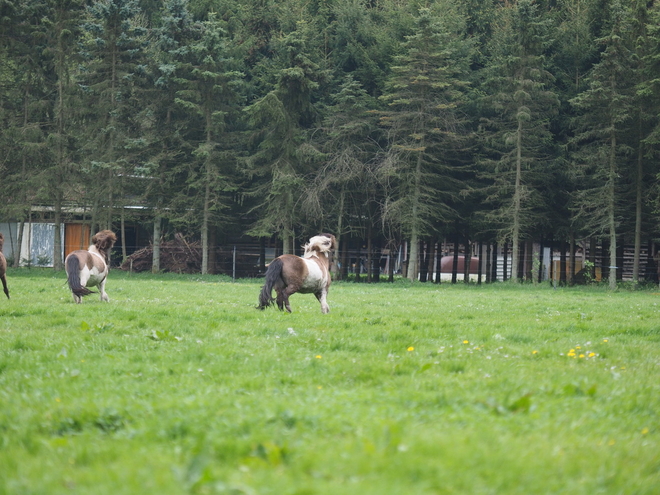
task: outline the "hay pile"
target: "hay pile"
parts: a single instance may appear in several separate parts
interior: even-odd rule
[[[174,240],[170,241],[162,241],[160,247],[160,270],[164,272],[183,273],[201,273],[202,251],[201,243],[198,241],[188,243],[181,234],[176,234]],[[151,271],[153,263],[153,246],[151,245],[137,251],[128,257],[120,267],[121,270],[137,272]]]

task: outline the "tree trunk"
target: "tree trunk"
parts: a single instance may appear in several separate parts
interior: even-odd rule
[[[373,275],[372,270],[373,272],[372,245],[372,239],[371,226],[369,226],[367,230],[367,252],[366,265],[367,275],[366,279],[367,283],[372,283],[373,279],[372,277]]]
[[[575,236],[573,231],[571,230],[569,240],[569,257],[568,280],[568,285],[573,287],[574,283],[574,277],[576,264],[575,251]]]
[[[408,259],[408,278],[412,281],[417,281],[419,269],[418,260],[419,230],[417,220],[418,210],[418,206],[420,199],[421,189],[422,154],[418,153],[415,175],[415,179],[412,205],[410,251]]]
[[[507,281],[509,277],[508,268],[508,243],[504,242],[502,251],[503,255],[503,281],[505,282]]]
[[[615,187],[616,165],[616,134],[611,130],[610,139],[609,170],[608,199],[608,214],[610,262],[609,287],[613,291],[617,286],[617,281],[616,277],[617,273],[617,255],[616,223],[615,218]],[[614,130],[614,122],[612,122],[612,127]]]
[[[427,244],[426,267],[427,276],[427,280],[433,281],[433,269],[435,257],[436,245],[437,244],[435,239],[430,239]]]
[[[498,246],[497,241],[493,243],[492,251],[491,278],[490,282],[496,282],[497,280],[497,276],[498,254]]]
[[[418,273],[419,241],[416,226],[414,226],[410,241],[410,249],[408,259],[407,278],[412,281],[417,281],[418,277]]]
[[[486,274],[486,278],[485,283],[492,283],[492,250],[491,243],[487,241],[486,248],[486,264],[485,268]]]
[[[435,283],[440,284],[442,281],[442,269],[441,265],[442,255],[442,245],[439,239],[435,253],[435,261],[436,265],[435,270]]]
[[[14,257],[13,266],[17,269],[20,265],[22,244],[25,224],[25,220],[20,220],[19,225],[17,236],[17,248],[14,252]]]
[[[538,271],[537,276],[537,282],[540,283],[543,281],[544,251],[544,241],[542,237],[539,243]]]
[[[266,245],[265,238],[261,237],[259,240],[259,265],[258,269],[260,274],[264,274],[266,270],[265,263],[266,249]]]
[[[335,234],[336,245],[334,261],[331,264],[331,275],[334,279],[341,280],[342,278],[342,271],[339,267],[340,254],[343,226],[343,217],[345,201],[345,191],[343,187],[341,188],[339,200],[339,207],[337,223],[337,228]]]
[[[283,249],[282,250],[283,254],[293,254],[293,250],[292,247],[293,245],[291,236],[287,234],[286,233],[283,237],[282,241],[283,245]]]
[[[122,255],[122,264],[126,260],[127,256],[126,238],[125,231],[125,209],[122,205],[121,212],[121,224],[120,222],[121,237],[122,243],[121,241]]]
[[[522,120],[519,120],[516,136],[516,171],[514,191],[513,210],[512,241],[512,257],[511,261],[512,271],[512,277],[516,281],[520,280],[519,274],[517,273],[519,265],[519,243],[521,224],[521,195],[522,155]]]
[[[590,280],[595,282],[596,278],[596,265],[597,245],[597,241],[595,237],[590,237],[589,242],[590,242],[589,255],[589,260],[592,264],[590,268]]]
[[[470,276],[471,254],[472,254],[471,249],[471,244],[468,238],[466,236],[466,242],[464,252],[464,268],[463,272],[464,278],[463,282],[468,285],[470,281]]]
[[[422,240],[420,240],[419,245],[419,256],[420,260],[419,279],[420,282],[426,282],[428,277],[428,253],[425,249],[425,242]]]
[[[478,245],[478,264],[477,281],[477,285],[481,285],[482,283],[482,276],[484,260],[483,259],[483,242],[479,240]]]
[[[209,169],[211,164],[207,164],[207,178],[205,186],[205,191],[203,209],[203,216],[201,230],[202,256],[201,273],[203,275],[208,274],[208,253],[209,249],[208,234],[209,225],[210,205],[210,173]]]
[[[160,255],[161,233],[161,224],[162,220],[161,216],[157,212],[154,222],[154,229],[153,250],[152,269],[152,273],[158,273],[160,270]]]
[[[567,244],[565,240],[560,241],[560,270],[559,277],[560,285],[565,286],[567,283],[567,258],[566,254],[567,248]]]
[[[637,287],[639,283],[639,276],[641,245],[642,219],[643,189],[643,176],[644,172],[643,155],[643,145],[641,140],[642,134],[642,120],[640,111],[639,124],[639,132],[640,140],[638,143],[637,157],[636,190],[636,204],[635,227],[634,253],[633,268],[633,287]]]
[[[459,246],[460,248],[459,239],[459,234],[457,233],[455,237],[454,246],[453,260],[452,267],[452,274],[451,283],[456,285],[457,281],[458,264],[459,254]]]
[[[63,269],[62,242],[61,228],[62,224],[62,193],[60,189],[56,193],[54,208],[54,237],[53,260],[53,270],[59,271]]]

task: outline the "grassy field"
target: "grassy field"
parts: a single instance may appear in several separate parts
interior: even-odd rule
[[[8,273],[12,300],[0,300],[0,494],[416,494],[657,494],[660,488],[660,293],[651,290],[610,292],[602,288],[553,289],[549,286],[390,284],[334,284],[329,293],[330,315],[321,315],[319,304],[312,295],[293,295],[293,314],[255,310],[260,281],[234,283],[217,277],[132,275],[113,271],[107,285],[110,304],[100,303],[96,294],[75,306],[61,273],[21,270]]]

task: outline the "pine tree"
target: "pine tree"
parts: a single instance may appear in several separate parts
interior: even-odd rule
[[[319,230],[323,224],[333,225],[332,231],[336,238],[336,252],[341,254],[343,235],[353,232],[364,225],[349,221],[350,218],[368,222],[369,226],[378,224],[377,207],[378,187],[375,169],[381,152],[377,140],[377,125],[376,102],[352,76],[347,75],[337,94],[333,95],[323,123],[320,147],[325,154],[324,164],[318,169],[304,194],[303,206],[310,222]],[[342,277],[334,263],[333,267],[336,276]],[[365,225],[362,231],[369,229]]]
[[[486,94],[484,103],[489,112],[482,118],[482,141],[488,153],[482,161],[484,168],[481,176],[493,182],[488,200],[494,208],[489,215],[492,221],[499,226],[501,240],[512,244],[513,279],[518,279],[519,245],[540,223],[548,210],[541,192],[549,182],[547,175],[551,161],[554,157],[548,121],[558,108],[558,99],[553,90],[553,79],[547,68],[544,54],[547,46],[548,22],[539,12],[537,7],[531,0],[522,0],[514,6],[501,9],[501,17],[491,44],[491,57],[485,69],[486,77],[483,88]]]
[[[603,48],[600,59],[587,77],[588,88],[570,102],[581,112],[576,121],[576,136],[573,142],[576,148],[574,153],[576,169],[582,180],[581,188],[576,194],[576,207],[587,228],[596,233],[606,233],[609,243],[609,288],[616,289],[618,231],[622,215],[622,203],[625,197],[620,173],[625,166],[630,147],[622,140],[631,125],[633,112],[633,83],[630,78],[632,57],[630,48],[625,42],[630,20],[625,8],[616,0],[609,6],[610,26],[608,34],[597,41]]]
[[[80,38],[80,22],[83,12],[83,0],[48,0],[49,11],[47,37],[48,41],[45,55],[52,58],[53,79],[51,81],[54,98],[52,115],[52,124],[47,137],[51,159],[47,162],[49,166],[40,173],[39,181],[44,198],[53,205],[54,215],[54,238],[53,265],[55,270],[61,270],[63,266],[63,245],[61,236],[62,212],[64,204],[71,186],[70,179],[77,171],[77,138],[75,112],[80,106],[73,71],[79,59],[77,45]]]
[[[132,117],[139,109],[139,100],[134,97],[136,73],[143,62],[142,46],[145,40],[146,30],[138,23],[141,12],[137,0],[106,0],[94,2],[87,10],[87,20],[83,25],[86,32],[83,54],[85,59],[84,67],[80,80],[84,93],[85,111],[82,117],[87,135],[85,142],[86,167],[90,175],[89,179],[98,185],[94,192],[96,208],[101,203],[107,205],[103,219],[97,216],[98,223],[104,228],[112,229],[114,206],[123,204],[120,180],[133,172],[130,157],[126,152],[127,145],[133,137]]]
[[[635,150],[634,180],[635,202],[635,219],[633,267],[633,285],[639,284],[642,237],[645,230],[645,220],[651,217],[647,199],[652,193],[653,178],[660,170],[651,158],[658,142],[654,137],[654,129],[660,123],[660,85],[657,78],[660,55],[660,44],[657,37],[660,14],[660,5],[649,8],[646,1],[639,0],[634,2],[632,15],[633,29],[628,33],[632,38],[635,65],[633,74],[635,81],[634,122],[632,139]]]
[[[260,217],[249,233],[262,237],[269,237],[276,231],[284,243],[284,253],[293,252],[294,227],[301,221],[300,206],[298,202],[303,188],[305,175],[313,171],[320,154],[308,141],[308,131],[314,127],[317,116],[312,100],[320,77],[317,66],[309,56],[304,35],[305,25],[301,24],[299,29],[286,36],[283,45],[284,67],[279,70],[276,87],[265,96],[246,108],[250,127],[254,130],[251,155],[247,161],[247,174],[255,182],[250,196],[261,199],[255,210],[259,209]]]
[[[3,82],[0,109],[0,126],[4,130],[0,135],[0,153],[4,158],[0,167],[2,175],[2,195],[5,201],[0,207],[0,216],[17,219],[19,224],[17,234],[5,233],[7,242],[11,241],[15,247],[21,245],[24,225],[28,218],[31,207],[36,197],[39,186],[37,179],[42,165],[49,163],[50,157],[46,140],[51,104],[49,80],[52,64],[47,44],[48,24],[41,21],[48,12],[48,6],[44,1],[5,3],[0,9],[0,28],[2,32],[0,39],[0,72]],[[14,256],[14,267],[19,267],[20,257]]]
[[[452,160],[452,151],[457,148],[461,138],[462,125],[459,109],[465,98],[466,74],[471,56],[471,45],[464,35],[464,26],[459,15],[449,9],[441,17],[429,9],[420,9],[414,34],[406,38],[401,56],[397,56],[382,99],[389,105],[390,111],[380,120],[388,130],[391,144],[388,157],[382,170],[392,187],[385,200],[384,219],[398,225],[410,243],[407,277],[416,281],[418,273],[418,247],[420,238],[429,232],[432,222],[445,219],[450,212],[448,203],[459,191],[460,183],[457,179],[456,162]]]
[[[214,15],[210,15],[208,20],[203,22],[200,39],[190,45],[190,66],[178,78],[180,88],[176,94],[176,104],[191,116],[191,122],[199,120],[199,135],[191,137],[196,147],[193,153],[197,160],[197,164],[189,179],[188,186],[193,194],[200,193],[202,216],[201,228],[202,250],[202,274],[208,273],[209,249],[209,229],[212,223],[218,224],[220,212],[226,207],[226,200],[222,195],[235,189],[231,175],[234,164],[232,157],[232,148],[226,144],[231,142],[232,122],[237,120],[238,105],[241,96],[239,90],[243,74],[236,70],[231,70],[238,64],[230,56],[229,50],[221,24]],[[194,197],[186,196],[187,211],[191,211],[190,204],[196,201]]]

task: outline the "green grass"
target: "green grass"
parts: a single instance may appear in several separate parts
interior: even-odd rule
[[[443,494],[656,494],[660,485],[660,294],[656,291],[610,291],[600,288],[553,289],[546,286],[392,284],[334,284],[329,293],[330,314],[323,316],[314,296],[296,294],[290,299],[294,314],[255,310],[260,281],[233,282],[213,276],[135,275],[112,271],[106,288],[112,302],[102,304],[94,294],[75,306],[62,275],[40,270],[9,271],[11,301],[0,300],[0,494]]]

